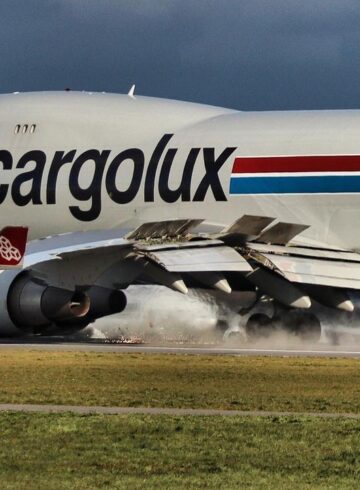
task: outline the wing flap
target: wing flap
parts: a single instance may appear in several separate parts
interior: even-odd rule
[[[299,283],[306,284],[310,284],[316,286],[323,286],[334,287],[342,289],[360,289],[360,282],[357,280],[337,278],[322,276],[318,276],[303,274],[299,274],[288,272],[284,275],[289,281]]]
[[[226,235],[229,234],[238,234],[250,237],[254,236],[255,237],[259,235],[263,230],[275,220],[275,218],[260,216],[244,215],[238,219],[231,225],[223,230],[222,234]]]
[[[223,242],[220,240],[211,240],[205,239],[207,240],[200,240],[177,242],[167,242],[163,243],[149,244],[143,243],[135,244],[135,248],[142,251],[148,251],[146,252],[165,250],[172,250],[190,248],[202,248],[206,247],[207,248],[217,246],[224,246]]]
[[[252,243],[248,245],[249,249],[260,252],[267,253],[272,253],[281,255],[285,255],[307,257],[330,260],[339,260],[356,262],[360,262],[360,255],[356,252],[341,250],[343,249],[330,249],[314,248],[294,246],[287,247],[278,245],[269,245],[261,243]]]
[[[264,231],[256,240],[260,242],[275,244],[280,245],[285,245],[291,241],[294,237],[298,235],[303,231],[309,228],[309,225],[304,225],[291,223],[279,222]]]
[[[274,248],[271,253],[267,253],[258,249],[253,256],[250,252],[250,256],[260,263],[267,267],[276,271],[291,282],[346,288],[351,288],[360,289],[360,262],[355,262],[353,256],[351,260],[333,260],[334,252],[330,251],[328,255],[332,258],[326,257],[326,250],[321,251],[322,258],[292,255],[287,247],[285,254],[274,253]],[[317,251],[312,251],[316,255]]]
[[[240,254],[230,247],[224,246],[206,246],[206,240],[201,247],[189,247],[175,248],[168,250],[152,250],[144,253],[147,257],[156,262],[170,272],[196,272],[219,271],[227,271],[242,272],[251,271],[252,269],[248,263]]]

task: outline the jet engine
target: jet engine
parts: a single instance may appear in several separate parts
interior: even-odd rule
[[[84,317],[88,312],[90,308],[90,300],[86,294],[80,291],[66,289],[49,285],[42,279],[35,277],[28,273],[22,273],[14,280],[9,289],[7,297],[7,308],[9,316],[16,327],[23,331],[28,332],[40,333],[47,329],[50,325],[71,321]]]
[[[30,270],[23,271],[13,270],[0,270],[0,336],[12,336],[24,333],[43,333],[52,334],[60,331],[64,333],[71,333],[86,326],[101,317],[121,312],[125,309],[127,302],[125,294],[120,290],[97,285],[81,286],[73,286],[74,282],[68,281],[65,285],[53,283],[52,277]]]

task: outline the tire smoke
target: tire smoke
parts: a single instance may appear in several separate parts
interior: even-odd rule
[[[250,339],[246,333],[246,325],[249,318],[254,311],[246,312],[246,308],[252,304],[253,298],[243,293],[233,293],[229,295],[224,293],[198,289],[192,290],[186,296],[162,286],[131,286],[125,291],[128,302],[127,308],[122,313],[103,318],[84,330],[81,335],[97,338],[117,339],[121,338],[137,337],[146,342],[172,343],[223,344],[230,346],[257,348],[276,348],[311,349],[317,346],[360,346],[360,313],[350,314],[316,305],[310,310],[321,320],[322,330],[320,341],[316,343],[303,340],[300,336],[276,329],[264,338]],[[255,311],[272,316],[273,310],[271,303],[266,301],[258,304]],[[360,312],[360,299],[356,309]]]

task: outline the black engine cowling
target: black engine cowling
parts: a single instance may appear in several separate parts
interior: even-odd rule
[[[83,316],[64,321],[57,322],[57,326],[63,329],[67,329],[82,328],[99,318],[121,312],[125,309],[127,302],[126,295],[120,290],[107,288],[95,285],[87,287],[82,287],[81,289],[85,295],[89,298],[90,306],[88,312]]]
[[[57,324],[65,322],[70,322],[83,317],[87,314],[90,308],[90,299],[84,292],[65,289],[48,285],[44,280],[31,276],[30,274],[24,273],[17,277],[10,287],[7,298],[8,313],[12,321],[20,330],[32,332],[42,332],[52,324]]]

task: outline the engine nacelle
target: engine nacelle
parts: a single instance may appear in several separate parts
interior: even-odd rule
[[[57,326],[61,328],[82,328],[99,318],[121,312],[124,310],[127,304],[127,299],[125,294],[120,290],[107,288],[95,285],[83,289],[90,302],[90,306],[88,312],[83,316],[63,322],[57,322]]]
[[[34,277],[27,273],[22,273],[13,281],[8,291],[7,300],[7,308],[9,316],[16,327],[23,331],[30,332],[41,332],[51,325],[66,322],[71,322],[76,319],[83,317],[87,314],[90,308],[90,300],[86,294],[80,291],[73,291],[48,285],[44,280]]]
[[[127,303],[126,295],[120,290],[103,287],[95,285],[73,288],[70,282],[64,287],[50,285],[51,277],[47,281],[39,277],[34,271],[0,270],[0,337],[18,335],[22,333],[55,333],[59,331],[70,333],[84,327],[98,318],[123,311]]]
[[[125,308],[127,304],[127,299],[125,294],[120,290],[116,289],[112,289],[94,285],[85,291],[90,300],[90,307],[88,312],[85,316],[89,319],[90,322],[102,317],[113,314],[122,312]]]

